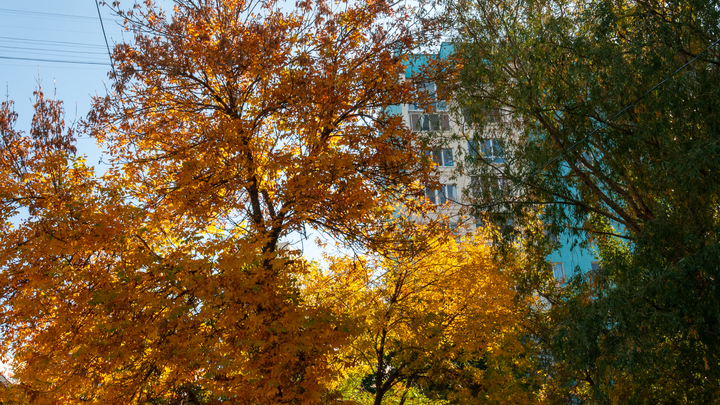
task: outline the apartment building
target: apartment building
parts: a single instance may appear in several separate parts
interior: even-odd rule
[[[415,132],[426,132],[429,138],[440,137],[434,142],[430,142],[431,146],[428,151],[437,165],[441,184],[439,189],[426,189],[426,198],[436,206],[439,213],[449,216],[453,227],[459,232],[472,232],[482,224],[462,208],[469,207],[472,203],[470,196],[479,189],[476,179],[463,169],[466,165],[460,163],[479,158],[498,166],[506,164],[503,154],[503,142],[494,135],[492,122],[483,130],[487,133],[477,134],[464,117],[451,113],[449,107],[453,100],[435,100],[432,111],[425,111],[420,104],[407,104],[395,106],[392,112],[402,115],[409,128]],[[557,239],[561,246],[547,257],[555,278],[561,280],[570,275],[577,269],[583,272],[599,268],[599,260],[591,249],[583,249],[568,235],[549,236]],[[415,74],[432,58],[446,58],[452,51],[452,45],[444,42],[437,53],[416,55],[409,62],[405,72],[405,78],[409,79]],[[436,84],[429,81],[422,84],[429,94],[435,94]],[[497,113],[491,115],[491,120],[502,120],[502,115]],[[492,187],[505,187],[504,181],[500,179]]]

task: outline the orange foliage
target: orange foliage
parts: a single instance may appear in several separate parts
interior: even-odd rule
[[[216,0],[179,1],[169,18],[150,1],[120,14],[135,37],[133,43],[116,46],[113,93],[97,100],[86,127],[112,154],[114,166],[101,178],[73,154],[72,135],[61,123],[61,104],[39,98],[38,124],[29,137],[14,130],[11,106],[3,103],[1,126],[3,147],[0,163],[3,234],[0,250],[2,354],[12,358],[16,383],[3,400],[37,404],[70,403],[136,404],[183,398],[192,403],[314,403],[320,401],[331,372],[326,360],[346,338],[342,322],[320,304],[302,301],[296,280],[308,271],[308,263],[280,248],[280,239],[309,225],[354,243],[370,245],[390,237],[386,219],[397,209],[414,212],[420,208],[412,197],[431,176],[431,170],[401,118],[387,113],[387,106],[417,99],[410,82],[402,82],[403,52],[411,43],[401,15],[383,0],[358,3],[306,2],[293,12],[283,12],[274,1]],[[16,214],[26,207],[30,215],[19,224]]]

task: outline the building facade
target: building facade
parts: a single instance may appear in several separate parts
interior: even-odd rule
[[[474,159],[479,158],[499,167],[506,164],[503,154],[503,144],[501,139],[493,134],[493,120],[502,120],[501,114],[490,114],[490,123],[483,129],[483,133],[477,133],[461,114],[451,114],[449,107],[453,100],[434,100],[432,111],[425,111],[420,104],[407,104],[395,106],[391,112],[402,116],[407,126],[414,132],[426,133],[426,139],[430,140],[427,152],[437,165],[441,188],[425,189],[425,197],[436,206],[437,212],[449,217],[453,228],[457,228],[457,232],[472,232],[482,225],[480,221],[468,215],[469,210],[461,207],[469,207],[473,202],[472,194],[478,192],[479,186],[476,178],[470,174],[468,163]],[[576,271],[585,272],[599,268],[599,261],[592,248],[588,249],[578,246],[578,241],[567,235],[551,236],[558,240],[560,247],[547,256],[547,260],[551,267],[555,278],[561,280],[571,275]],[[445,59],[452,51],[452,45],[444,42],[436,54],[414,55],[409,61],[405,74],[405,80],[412,80],[431,58]],[[427,81],[422,83],[423,89],[432,99],[436,89],[435,83]],[[496,183],[485,187],[506,187],[505,182],[501,178]]]

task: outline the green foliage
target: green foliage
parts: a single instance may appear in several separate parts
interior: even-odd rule
[[[557,383],[547,391],[548,398],[566,398],[599,403],[715,403],[720,392],[720,291],[717,287],[720,257],[720,46],[711,46],[720,36],[720,8],[717,1],[700,0],[659,2],[620,0],[582,1],[548,0],[495,0],[471,2],[460,0],[445,3],[453,29],[457,29],[455,79],[446,86],[475,125],[464,136],[501,139],[505,146],[505,165],[481,158],[467,162],[482,183],[500,177],[507,179],[507,188],[475,193],[477,210],[497,222],[512,219],[515,233],[523,231],[540,214],[549,233],[574,235],[581,244],[596,247],[604,263],[598,272],[577,277],[566,288],[543,290],[552,306],[538,314],[538,338],[553,356],[546,369]],[[535,238],[534,247],[547,248],[550,244],[542,233],[527,233]]]
[[[376,390],[373,381],[375,374],[364,374],[358,370],[354,370],[347,375],[342,381],[337,388],[338,394],[346,401],[359,405],[370,405],[374,403]],[[425,405],[447,405],[448,401],[429,398],[423,390],[417,387],[408,387],[410,388],[391,389],[383,397],[383,404]]]
[[[147,400],[144,405],[202,405],[208,403],[208,394],[202,390],[202,388],[192,384],[186,384],[176,389],[175,389],[171,398],[156,398]]]

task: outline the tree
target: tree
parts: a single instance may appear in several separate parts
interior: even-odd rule
[[[521,270],[524,263],[520,254],[513,263],[496,261],[484,235],[479,234],[457,241],[446,236],[432,239],[402,251],[387,251],[354,260],[346,258],[332,258],[328,269],[321,275],[314,275],[305,292],[312,299],[322,302],[346,318],[355,320],[356,336],[338,352],[338,363],[346,364],[345,381],[338,386],[344,397],[363,403],[379,405],[384,403],[415,404],[440,400],[444,403],[531,403],[537,400],[531,358],[520,342],[525,326],[525,316],[532,301],[518,295],[514,288],[513,274]],[[416,240],[416,232],[428,231],[415,229],[404,232]]]
[[[309,225],[356,245],[371,245],[388,237],[386,218],[398,208],[419,213],[413,194],[431,179],[431,168],[399,117],[387,114],[387,106],[417,98],[411,82],[401,82],[403,50],[413,44],[402,25],[403,11],[385,2],[301,2],[296,10],[285,13],[275,1],[218,0],[178,1],[168,17],[151,0],[128,11],[117,10],[135,41],[115,46],[112,93],[98,100],[83,129],[97,138],[112,155],[113,168],[99,178],[72,149],[72,134],[63,128],[60,103],[39,100],[30,137],[15,130],[10,104],[3,104],[2,198],[4,227],[0,256],[2,354],[12,357],[16,383],[3,400],[25,403],[160,403],[164,402],[313,403],[320,401],[332,372],[325,359],[346,339],[342,319],[335,319],[322,307],[302,301],[297,279],[310,270],[307,262],[281,245],[280,239]],[[15,214],[26,208],[30,216],[12,228]]]
[[[445,2],[456,30],[457,80],[448,87],[479,130],[504,142],[505,166],[479,158],[474,166],[480,179],[505,178],[511,183],[510,190],[493,190],[478,196],[477,209],[503,221],[511,216],[519,233],[528,218],[541,213],[549,233],[577,237],[585,246],[594,245],[602,258],[601,270],[569,284],[563,299],[555,299],[546,338],[557,365],[570,373],[565,382],[570,391],[597,402],[680,403],[707,403],[718,400],[720,365],[717,336],[720,299],[717,292],[720,177],[718,131],[720,105],[718,4],[712,0],[655,2],[623,0],[581,1],[457,1]],[[500,111],[501,123],[489,123],[490,111]],[[541,236],[536,243],[548,245]]]

